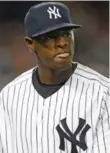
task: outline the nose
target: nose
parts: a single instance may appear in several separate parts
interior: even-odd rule
[[[56,47],[64,48],[64,47],[68,45],[68,41],[62,36],[58,36],[60,37],[57,37],[56,42]]]

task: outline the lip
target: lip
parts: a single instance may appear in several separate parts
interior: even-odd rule
[[[67,58],[71,55],[68,53],[61,53],[59,54],[55,57],[62,58]]]

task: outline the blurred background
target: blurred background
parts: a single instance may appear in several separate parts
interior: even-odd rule
[[[82,24],[82,28],[75,31],[75,49],[76,51],[74,60],[79,62],[90,67],[107,77],[109,77],[109,1],[64,1],[66,2],[60,1],[65,4],[69,7],[69,8],[71,12],[73,23]],[[36,1],[38,2],[32,1],[0,1],[0,90],[9,82],[23,72],[37,65],[37,62],[34,54],[30,53],[27,47],[26,46],[24,39],[25,34],[24,33],[24,17],[26,13],[30,7],[31,6],[35,4],[41,3],[43,1]],[[40,13],[39,15],[42,17]]]

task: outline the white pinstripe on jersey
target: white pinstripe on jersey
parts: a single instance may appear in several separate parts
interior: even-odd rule
[[[71,132],[74,133],[77,127],[79,122],[79,118],[81,118],[87,122],[85,123],[91,126],[86,135],[86,140],[88,149],[84,151],[79,147],[77,146],[78,153],[109,153],[110,151],[109,145],[110,135],[110,102],[107,98],[110,96],[109,91],[109,86],[108,79],[104,77],[98,73],[89,68],[78,63],[78,66],[75,72],[65,84],[55,93],[49,97],[45,99],[37,93],[32,84],[32,73],[33,69],[23,74],[17,78],[9,84],[2,90],[0,100],[0,146],[2,146],[0,153],[71,153],[71,143],[65,139],[65,150],[63,151],[59,149],[60,141],[58,133],[56,129],[58,124],[64,131],[64,128],[61,123],[62,119],[66,118],[67,124]],[[77,140],[80,141],[80,134],[77,135]]]

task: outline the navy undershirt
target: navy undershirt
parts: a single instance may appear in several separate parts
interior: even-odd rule
[[[50,96],[60,89],[65,83],[68,79],[61,83],[60,84],[48,85],[41,83],[39,77],[38,72],[38,68],[35,68],[33,71],[32,78],[32,82],[34,87],[39,94],[44,98],[46,98]],[[77,64],[74,64],[73,67],[72,71],[73,69],[73,73],[74,72],[77,66]]]

